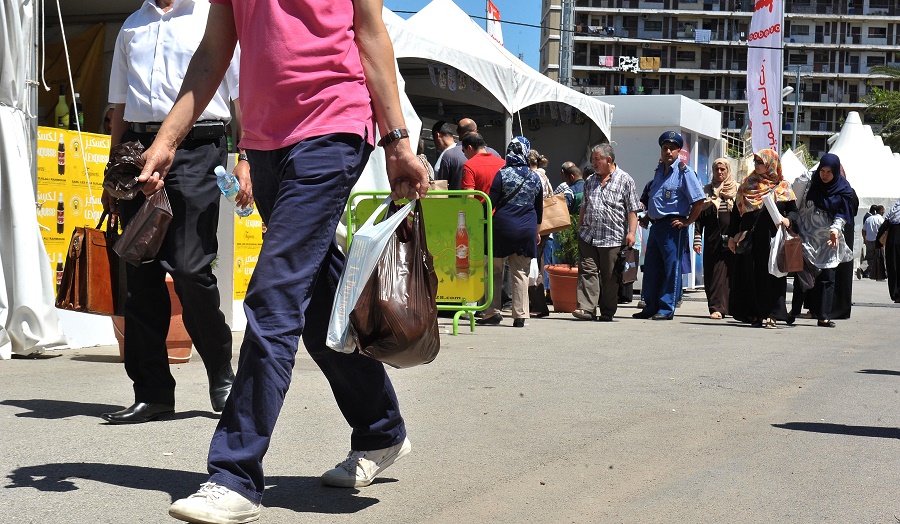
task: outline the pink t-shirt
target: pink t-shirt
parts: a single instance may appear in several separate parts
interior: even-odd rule
[[[239,145],[245,149],[272,150],[291,145],[311,137],[337,133],[349,133],[367,137],[370,144],[374,141],[373,112],[358,49],[354,37],[352,0],[331,0],[325,1],[293,0],[209,0],[232,8],[241,49],[240,100],[242,115],[243,137]]]

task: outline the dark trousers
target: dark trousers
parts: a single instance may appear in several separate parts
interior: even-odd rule
[[[823,268],[817,276],[816,281],[815,293],[818,299],[818,307],[816,312],[818,320],[830,320],[833,307],[835,291],[836,268]]]
[[[325,341],[331,310],[344,260],[334,240],[335,228],[346,205],[350,191],[362,171],[372,149],[357,135],[340,134],[315,137],[275,151],[249,151],[254,198],[268,230],[244,302],[247,324],[233,388],[211,442],[208,465],[212,481],[226,486],[255,502],[260,502],[264,491],[263,460],[288,389],[301,335],[306,349],[327,378],[341,412],[352,429],[351,448],[355,450],[383,449],[404,441],[406,433],[397,398],[382,363],[356,353],[344,355],[327,347]]]
[[[681,269],[683,252],[687,241],[687,230],[673,227],[670,220],[659,220],[651,227],[648,237],[645,257],[643,286],[642,293],[645,302],[644,313],[669,315],[675,313],[676,303],[681,297]]]
[[[578,308],[594,313],[595,309],[599,306],[601,315],[614,316],[617,310],[619,294],[619,285],[617,276],[614,269],[618,253],[622,250],[622,246],[608,247],[597,247],[584,241],[579,237],[577,241],[580,255],[578,280],[576,292]]]
[[[213,170],[216,165],[225,165],[227,151],[224,137],[213,140],[187,140],[178,148],[173,165],[165,180],[165,189],[173,211],[173,217],[160,250],[155,260],[136,267],[129,265],[127,272],[127,297],[125,307],[124,359],[126,372],[133,382],[136,402],[175,404],[175,381],[169,369],[165,340],[168,332],[171,310],[169,295],[165,281],[166,272],[172,276],[176,293],[182,303],[185,326],[208,372],[214,373],[230,362],[232,354],[232,334],[220,309],[220,298],[216,279],[210,266],[217,253],[217,233],[220,193]],[[123,223],[127,224],[145,200],[140,192],[134,200],[121,202]],[[134,133],[127,130],[122,141],[138,140],[148,147],[155,135]]]

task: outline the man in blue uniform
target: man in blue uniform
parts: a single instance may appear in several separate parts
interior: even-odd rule
[[[676,131],[667,131],[660,136],[658,141],[661,149],[661,158],[648,191],[647,215],[653,225],[650,229],[646,248],[643,285],[645,308],[632,316],[640,319],[669,320],[673,318],[681,282],[681,269],[680,264],[682,253],[688,247],[687,227],[695,222],[700,212],[704,197],[702,187],[695,171],[679,160],[679,153],[683,145],[683,138]]]

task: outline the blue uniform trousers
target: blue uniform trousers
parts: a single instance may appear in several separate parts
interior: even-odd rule
[[[676,303],[680,296],[681,290],[682,255],[687,241],[687,228],[679,229],[673,227],[670,220],[659,220],[650,228],[646,248],[644,268],[643,289],[642,293],[645,301],[644,313],[669,315],[674,314]]]
[[[395,392],[382,364],[358,353],[342,354],[325,346],[328,323],[344,260],[334,241],[334,232],[350,193],[373,149],[359,136],[346,134],[334,134],[309,139],[275,151],[249,151],[254,198],[267,228],[258,263],[250,282],[244,304],[247,321],[235,382],[210,445],[208,467],[212,481],[226,486],[258,504],[265,487],[262,463],[290,382],[300,336],[308,353],[326,376],[339,407],[352,430],[350,446],[355,450],[383,449],[404,441],[406,433]]]

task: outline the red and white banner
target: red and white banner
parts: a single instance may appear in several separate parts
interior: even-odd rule
[[[755,0],[748,38],[747,87],[747,97],[752,136],[752,147],[754,151],[769,148],[781,154],[783,59],[783,0]]]
[[[487,0],[487,34],[502,46],[504,45],[503,40],[500,19],[500,12],[494,4],[489,0]]]

